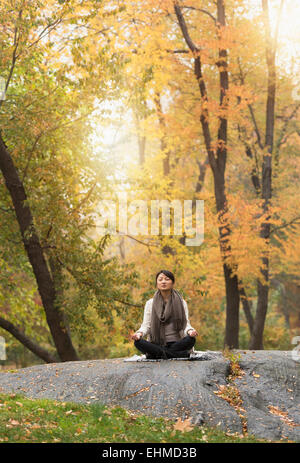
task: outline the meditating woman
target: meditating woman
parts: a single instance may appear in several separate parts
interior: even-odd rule
[[[157,289],[153,298],[147,301],[145,305],[144,315],[142,325],[134,334],[132,338],[137,349],[151,359],[188,358],[195,343],[195,338],[198,334],[196,330],[191,326],[189,321],[187,304],[178,291],[174,289],[175,278],[172,272],[166,270],[162,270],[156,274],[156,285]],[[148,335],[149,341],[141,338]]]

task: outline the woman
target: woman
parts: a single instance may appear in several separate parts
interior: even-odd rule
[[[132,338],[137,349],[146,355],[147,358],[157,359],[160,358],[177,358],[181,357],[188,358],[195,343],[195,338],[198,334],[196,330],[191,326],[188,317],[188,310],[187,303],[173,287],[175,282],[175,278],[172,272],[166,270],[162,270],[156,274],[156,284],[157,290],[154,295],[154,297],[146,302],[143,321],[139,330],[135,332]],[[150,342],[141,338],[146,335],[150,335]]]

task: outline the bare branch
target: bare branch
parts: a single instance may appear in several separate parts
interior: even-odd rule
[[[300,216],[296,216],[295,218],[291,220],[291,221],[279,226],[275,227],[270,230],[270,234],[279,230],[280,229],[285,228],[292,224],[299,224],[298,220],[300,220]]]
[[[158,247],[161,245],[153,243],[149,244],[151,243],[146,243],[133,237],[133,236],[126,234],[122,234],[123,236],[127,236],[127,237],[132,239],[138,242],[139,243],[144,245],[148,247],[149,252],[151,253],[151,251],[150,247]]]
[[[141,304],[136,304],[130,303],[126,301],[121,300],[114,298],[112,299],[115,301],[121,303],[125,305],[136,307],[141,308],[139,307],[143,307],[143,305]]]
[[[260,132],[258,126],[254,112],[253,108],[251,104],[248,104],[248,106],[253,124],[254,125],[254,129],[257,137],[257,141],[260,148],[261,149],[263,149],[263,145],[262,145]],[[238,62],[239,70],[240,74],[239,75],[241,84],[244,85],[245,85],[244,73],[243,72],[240,61],[239,56],[237,60]]]
[[[4,212],[14,212],[14,209],[12,208],[5,208],[1,206],[0,205],[0,210],[2,210]]]
[[[29,44],[27,48],[31,48],[33,46],[37,43],[54,29],[55,29],[56,26],[62,22],[62,18],[59,18],[54,21],[54,22],[47,25],[41,32],[36,40],[30,44]]]
[[[217,20],[216,19],[213,15],[213,14],[208,11],[204,9],[194,7],[190,6],[183,6],[182,9],[189,9],[199,11],[205,14],[206,14],[216,23]]]
[[[19,44],[19,33],[18,35],[19,30],[17,24],[17,22],[15,26],[14,37],[14,47],[12,57],[12,61],[8,77],[5,86],[5,93],[7,92],[13,73],[15,66],[15,65],[17,58],[17,51]],[[22,16],[22,9],[20,9],[18,17],[18,20],[20,20]],[[0,100],[0,109],[2,105],[4,100]]]
[[[191,52],[188,50],[174,50],[169,49],[165,50],[169,53],[180,54],[187,54]]]
[[[36,138],[31,150],[28,157],[26,165],[24,169],[22,179],[22,183],[24,183],[24,180],[27,174],[28,168],[36,146],[39,140],[43,134],[43,132],[41,132]]]
[[[74,213],[88,200],[94,189],[97,184],[97,180],[92,186],[89,191],[88,191],[86,195],[75,208],[67,212],[70,214],[70,213],[72,214]]]
[[[285,119],[284,122],[281,132],[280,132],[278,140],[275,147],[275,158],[279,151],[280,147],[284,142],[284,136],[286,133],[289,122],[291,121],[296,114],[298,110],[300,107],[300,103],[298,103],[295,107],[290,116]]]

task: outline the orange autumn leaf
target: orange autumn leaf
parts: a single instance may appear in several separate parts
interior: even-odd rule
[[[191,425],[190,418],[183,420],[180,418],[178,418],[177,421],[174,426],[174,430],[177,430],[183,432],[188,432],[193,430],[195,426]]]

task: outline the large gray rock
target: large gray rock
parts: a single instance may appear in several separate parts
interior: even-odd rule
[[[248,432],[266,439],[279,439],[285,437],[291,440],[300,441],[300,363],[292,359],[291,352],[273,351],[239,351],[239,363],[245,374],[242,378],[234,380],[243,401],[243,405],[247,412],[247,424]]]
[[[215,394],[219,386],[228,384],[228,376],[230,372],[230,362],[220,353],[210,352],[208,356],[211,360],[193,361],[164,360],[157,362],[124,362],[124,359],[113,359],[71,362],[40,365],[22,369],[15,372],[0,373],[0,392],[20,392],[32,398],[52,398],[57,400],[90,403],[99,401],[108,405],[119,405],[137,412],[174,419],[178,417],[184,418],[191,417],[193,424],[217,426],[226,431],[242,433],[242,424],[240,416],[233,406]],[[291,352],[267,351],[234,351],[235,356],[240,356],[240,364],[245,373],[241,378],[235,378],[235,384],[239,389],[243,402],[244,414],[247,421],[248,432],[260,438],[275,440],[286,438],[295,441],[300,441],[300,364],[292,359]]]

